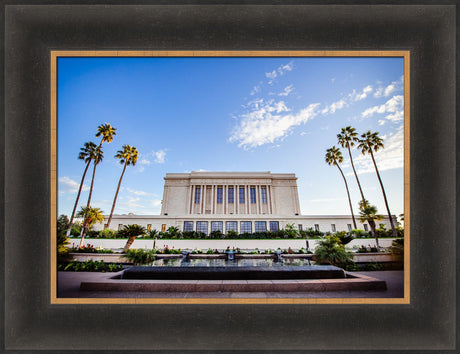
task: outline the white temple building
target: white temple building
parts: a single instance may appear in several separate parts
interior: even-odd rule
[[[113,215],[110,229],[121,229],[124,225],[135,224],[143,226],[148,230],[166,231],[172,225],[183,231],[200,231],[206,234],[218,230],[225,234],[231,229],[239,233],[254,232],[275,231],[283,228],[288,224],[293,224],[299,230],[306,230],[310,228],[324,232],[348,231],[353,228],[352,215],[301,215],[296,176],[291,173],[249,172],[193,172],[189,173],[167,173],[165,179],[161,215]],[[359,222],[359,215],[355,215],[356,223],[358,228],[369,231],[369,224]],[[389,218],[387,217],[377,223],[390,228]],[[102,230],[103,223],[94,225],[94,230]],[[393,216],[395,223],[397,219]]]

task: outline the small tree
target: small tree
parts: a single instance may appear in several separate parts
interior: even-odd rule
[[[170,226],[167,230],[167,231],[171,237],[178,236],[180,236],[180,232],[179,228],[178,228],[174,226]]]
[[[379,249],[378,234],[377,236],[376,227],[376,222],[374,221],[381,220],[382,220],[383,216],[378,214],[377,213],[377,207],[369,204],[368,200],[364,200],[359,203],[360,205],[360,220],[361,222],[365,222],[367,221],[371,229],[371,235],[375,237],[375,240],[377,249]]]
[[[102,211],[98,208],[86,207],[82,207],[76,216],[79,217],[83,218],[83,223],[81,236],[80,247],[82,247],[83,246],[84,238],[86,234],[88,229],[97,222],[101,222],[104,220],[104,216]]]
[[[337,237],[333,235],[330,235],[319,241],[315,249],[315,254],[316,262],[320,264],[330,264],[342,268],[346,268],[353,263],[353,258],[352,254],[346,251],[344,246]]]
[[[68,219],[67,215],[62,214],[58,217],[57,222],[57,232],[59,233],[64,230],[66,230],[69,228],[70,224],[69,217]]]
[[[132,224],[124,226],[122,230],[118,231],[118,234],[123,237],[128,237],[126,244],[123,249],[122,253],[124,253],[131,247],[134,242],[136,237],[140,235],[142,235],[146,233],[146,229],[143,227],[135,224]]]
[[[298,230],[296,228],[295,230],[294,224],[286,224],[285,228],[283,230],[285,235],[286,235],[290,238],[296,238],[300,235]]]

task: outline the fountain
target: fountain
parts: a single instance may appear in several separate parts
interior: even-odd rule
[[[276,261],[281,262],[282,262],[281,250],[277,250],[273,253],[276,255]]]
[[[182,257],[182,261],[188,261],[190,258],[190,254],[191,252],[187,250],[183,250],[181,251]]]
[[[234,259],[234,255],[236,252],[234,249],[232,250],[231,251],[229,247],[228,247],[226,251],[225,252],[227,255],[227,260],[229,261],[233,261]]]

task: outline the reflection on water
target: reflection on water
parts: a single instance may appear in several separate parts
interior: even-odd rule
[[[281,262],[270,259],[238,259],[231,261],[224,259],[196,259],[184,260],[176,258],[172,259],[160,259],[156,260],[150,265],[154,266],[183,267],[266,267],[297,266],[308,266],[309,264],[308,259],[301,259],[283,258]]]

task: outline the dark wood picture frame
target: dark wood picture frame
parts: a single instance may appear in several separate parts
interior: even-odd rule
[[[2,347],[6,350],[33,349],[58,350],[187,350],[320,350],[423,349],[442,350],[453,349],[456,343],[455,252],[456,215],[455,177],[456,137],[455,114],[455,31],[456,7],[451,5],[280,5],[260,4],[254,5],[190,3],[186,4],[92,5],[83,2],[68,5],[34,4],[4,4],[5,31],[4,36],[5,107],[4,132],[4,200],[2,214],[5,233],[2,257],[5,264],[3,314],[5,324]],[[410,205],[412,246],[411,251],[411,304],[342,305],[337,304],[227,305],[109,305],[58,305],[50,303],[50,233],[51,225],[50,184],[52,161],[50,142],[50,56],[51,50],[73,50],[403,50],[411,52],[411,156]]]

